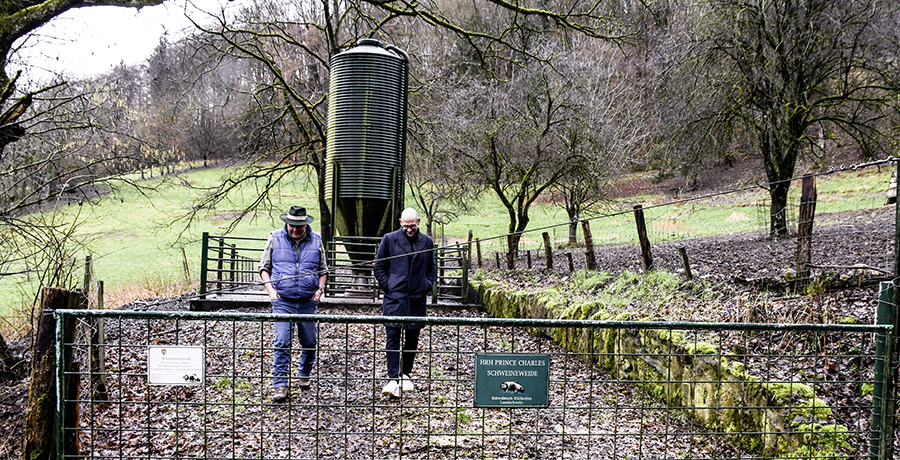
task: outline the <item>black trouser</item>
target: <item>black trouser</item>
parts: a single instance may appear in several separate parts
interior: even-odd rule
[[[406,329],[389,325],[386,325],[386,349],[388,350],[386,354],[388,374],[389,378],[396,379],[403,375],[409,375],[412,371],[419,338],[421,329],[417,328],[413,329]],[[400,347],[401,338],[404,338],[403,345],[403,352],[401,358]]]

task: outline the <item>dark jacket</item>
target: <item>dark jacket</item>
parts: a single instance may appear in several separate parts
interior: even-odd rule
[[[426,295],[432,288],[436,275],[433,239],[420,231],[412,244],[401,228],[384,236],[379,246],[374,264],[374,275],[384,293],[383,304],[383,315],[388,316],[426,316]],[[407,257],[402,254],[412,254]]]

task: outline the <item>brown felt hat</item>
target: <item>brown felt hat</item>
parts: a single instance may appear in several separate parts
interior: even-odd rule
[[[295,206],[291,206],[291,207],[287,214],[283,214],[279,217],[286,223],[295,226],[302,226],[313,222],[314,218],[307,215],[305,207]]]

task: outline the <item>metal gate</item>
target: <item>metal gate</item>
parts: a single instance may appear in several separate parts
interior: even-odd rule
[[[477,313],[421,318],[383,318],[374,311],[329,315],[295,316],[260,313],[226,313],[57,310],[57,330],[70,322],[105,317],[104,370],[92,371],[71,366],[71,356],[88,354],[89,343],[57,340],[58,448],[62,458],[261,458],[271,459],[492,458],[887,458],[884,452],[870,446],[891,445],[891,434],[879,427],[880,395],[893,394],[875,368],[884,360],[876,345],[891,343],[890,325],[783,325],[491,319]],[[315,322],[320,335],[310,390],[300,390],[294,375],[290,400],[283,404],[272,403],[272,323],[278,321]],[[415,389],[395,398],[383,396],[385,347],[384,324],[425,323],[411,380]],[[503,356],[490,362],[536,362],[546,359],[548,364],[544,406],[515,405],[541,384],[519,389],[523,381],[515,368],[497,371],[480,369],[478,359],[487,356]],[[95,372],[105,374],[108,398],[98,399],[88,383]],[[174,359],[166,368],[150,361],[164,352]],[[650,348],[677,336],[684,346]],[[511,376],[500,385],[482,385],[493,375]],[[484,405],[485,394],[489,401],[511,401],[510,405]],[[78,411],[78,422],[64,423],[71,411]],[[63,447],[63,439],[77,440],[73,447]],[[300,349],[290,351],[295,366]],[[81,385],[74,393],[66,385]]]

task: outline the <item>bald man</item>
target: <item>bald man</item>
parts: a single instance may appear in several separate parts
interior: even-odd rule
[[[419,218],[417,212],[410,207],[401,212],[400,222],[401,228],[384,236],[379,246],[374,267],[374,274],[383,292],[383,316],[426,316],[427,310],[426,295],[432,288],[436,275],[433,239],[419,231]],[[414,392],[415,387],[409,376],[412,372],[415,355],[422,324],[386,324],[387,371],[389,380],[383,389],[383,395],[394,398],[400,398],[402,392]]]

